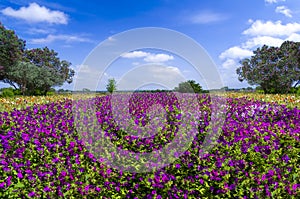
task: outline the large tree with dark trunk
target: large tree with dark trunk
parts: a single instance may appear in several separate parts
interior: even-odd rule
[[[49,47],[30,49],[25,49],[25,41],[18,38],[14,31],[6,29],[0,22],[0,80],[11,85],[16,89],[19,88],[23,94],[32,94],[34,90],[39,90],[42,94],[46,94],[53,86],[62,86],[64,82],[71,83],[75,73],[73,69],[70,69],[71,63],[65,60],[61,60],[58,56],[58,53],[48,48]]]
[[[258,49],[253,52],[254,54],[251,58],[247,58],[241,61],[241,65],[236,71],[239,77],[239,80],[242,81],[246,80],[250,85],[259,85],[263,89],[265,93],[288,93],[294,85],[295,88],[300,82],[300,42],[285,41],[280,47],[270,47],[265,45]]]

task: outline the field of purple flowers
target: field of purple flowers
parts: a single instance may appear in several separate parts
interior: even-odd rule
[[[115,97],[103,96],[85,100],[68,100],[40,105],[31,106],[21,110],[14,110],[10,112],[0,112],[0,198],[246,198],[300,198],[300,110],[296,108],[288,108],[284,105],[241,98],[212,97],[208,95],[191,96],[187,95],[179,99],[169,93],[136,93],[129,98],[129,113],[124,115],[121,107],[126,107],[126,94],[120,94]],[[162,168],[150,170],[164,161],[164,154],[158,154],[157,159],[150,159],[153,164],[138,164],[147,160],[143,153],[157,151],[175,140],[178,147],[183,148],[187,140],[191,141],[187,149]],[[205,138],[216,130],[221,135],[210,141],[215,145],[206,153],[202,153]],[[211,126],[214,107],[217,102],[225,113],[223,119],[216,120],[219,125]],[[132,156],[130,152],[120,155],[108,150],[109,143],[126,151],[130,151],[141,156]],[[144,133],[140,129],[146,125],[151,126],[144,137],[138,136]],[[172,154],[176,147],[171,148],[167,152]],[[165,110],[155,109],[157,104]],[[164,120],[156,119],[156,116],[163,116]],[[149,172],[133,172],[144,169]],[[149,109],[156,114],[149,115]]]

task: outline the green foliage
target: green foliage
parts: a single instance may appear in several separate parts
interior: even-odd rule
[[[3,88],[1,92],[1,97],[14,97],[14,89],[10,87],[11,88]]]
[[[115,79],[111,78],[113,79],[109,79],[108,82],[108,83],[106,87],[106,88],[109,93],[114,93],[112,92],[116,91],[117,87],[116,88],[116,83]]]
[[[292,86],[295,82],[300,80],[300,62],[299,57],[300,51],[299,49],[300,43],[296,42],[286,41],[279,47],[270,47],[265,45],[258,49],[253,52],[254,54],[251,58],[247,58],[241,61],[242,66],[238,68],[236,72],[239,76],[239,80],[242,81],[246,80],[250,85],[260,85],[264,93],[287,93],[291,90]]]
[[[14,91],[14,95],[21,95],[22,94],[20,90],[21,89],[14,89],[13,93]]]
[[[37,86],[39,74],[39,72],[38,68],[34,65],[30,63],[23,62],[19,62],[9,67],[7,74],[7,77],[12,81],[16,83],[20,89],[21,93],[24,94],[26,93],[28,88],[31,88]]]
[[[296,89],[296,93],[295,91],[296,95],[300,96],[300,87],[299,85]]]
[[[48,96],[52,96],[56,94],[54,93],[56,92],[50,91],[49,92],[48,91],[46,95]]]
[[[174,87],[176,88],[174,90],[178,92],[185,93],[201,93],[203,92],[202,88],[199,83],[196,83],[195,80],[187,80],[189,81],[179,83],[178,87]]]
[[[1,22],[0,23],[0,80],[5,82],[6,83],[11,83],[11,82],[7,77],[7,69],[11,66],[15,64],[21,57],[24,49],[25,47],[25,41],[22,40],[18,38],[18,37],[13,30],[9,30],[5,28]]]
[[[71,83],[73,79],[75,72],[74,70],[70,68],[71,63],[65,60],[60,60],[57,52],[46,47],[42,48],[39,48],[27,50],[24,53],[23,61],[29,62],[33,64],[39,68],[39,80],[41,80],[38,85],[37,88],[41,90],[44,95],[49,91],[51,87],[56,86],[62,86],[64,82]]]
[[[38,90],[44,95],[54,86],[62,86],[64,82],[71,83],[75,72],[71,67],[70,69],[71,63],[65,60],[60,60],[57,52],[46,47],[33,49],[25,49],[25,41],[18,38],[14,31],[6,29],[0,22],[0,80],[13,86],[15,89],[19,88],[21,93],[24,94],[34,93]]]

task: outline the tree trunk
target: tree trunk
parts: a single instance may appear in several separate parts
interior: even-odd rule
[[[300,80],[298,80],[298,81],[294,86],[295,89],[299,83],[300,85]]]
[[[11,81],[9,80],[5,80],[2,82],[7,83],[12,86],[15,88],[13,89],[17,89],[16,85]]]

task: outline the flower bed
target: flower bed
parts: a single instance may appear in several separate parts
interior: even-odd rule
[[[129,135],[119,128],[113,117],[118,117],[112,106],[112,96],[106,96],[85,100],[67,100],[32,106],[25,109],[0,113],[0,198],[8,197],[13,198],[55,198],[59,197],[72,198],[253,198],[297,198],[300,194],[300,184],[299,180],[300,172],[300,110],[296,108],[291,109],[286,106],[243,98],[227,98],[223,107],[226,111],[224,121],[224,125],[220,125],[218,129],[221,133],[212,149],[206,154],[201,153],[204,138],[212,132],[213,128],[209,125],[214,105],[210,96],[202,95],[195,97],[187,96],[178,101],[176,97],[166,93],[145,94],[141,93],[132,95],[129,107],[130,116],[125,123],[119,123],[138,135],[139,131],[133,127],[137,125],[142,127],[152,122],[156,134],[143,138]],[[116,169],[114,163],[119,161],[123,163],[131,159],[125,155],[116,157],[112,154],[105,151],[105,147],[95,147],[97,143],[105,144],[102,139],[107,138],[116,146],[138,153],[150,152],[160,149],[179,135],[185,135],[183,130],[177,128],[188,114],[188,120],[195,121],[190,123],[191,131],[198,130],[187,150],[176,160],[162,168],[147,172],[130,172],[126,166],[124,170]],[[166,120],[161,122],[147,113],[152,108],[152,113],[165,115]],[[122,93],[114,99],[116,104],[122,104],[125,97]],[[194,107],[193,114],[183,111],[186,106]],[[164,108],[165,112],[153,109],[158,103]],[[215,103],[224,102],[224,97],[214,97]],[[78,115],[73,114],[75,105]],[[144,169],[149,169],[152,165],[146,165]],[[139,162],[147,161],[140,157]],[[92,109],[96,114],[90,114]]]

